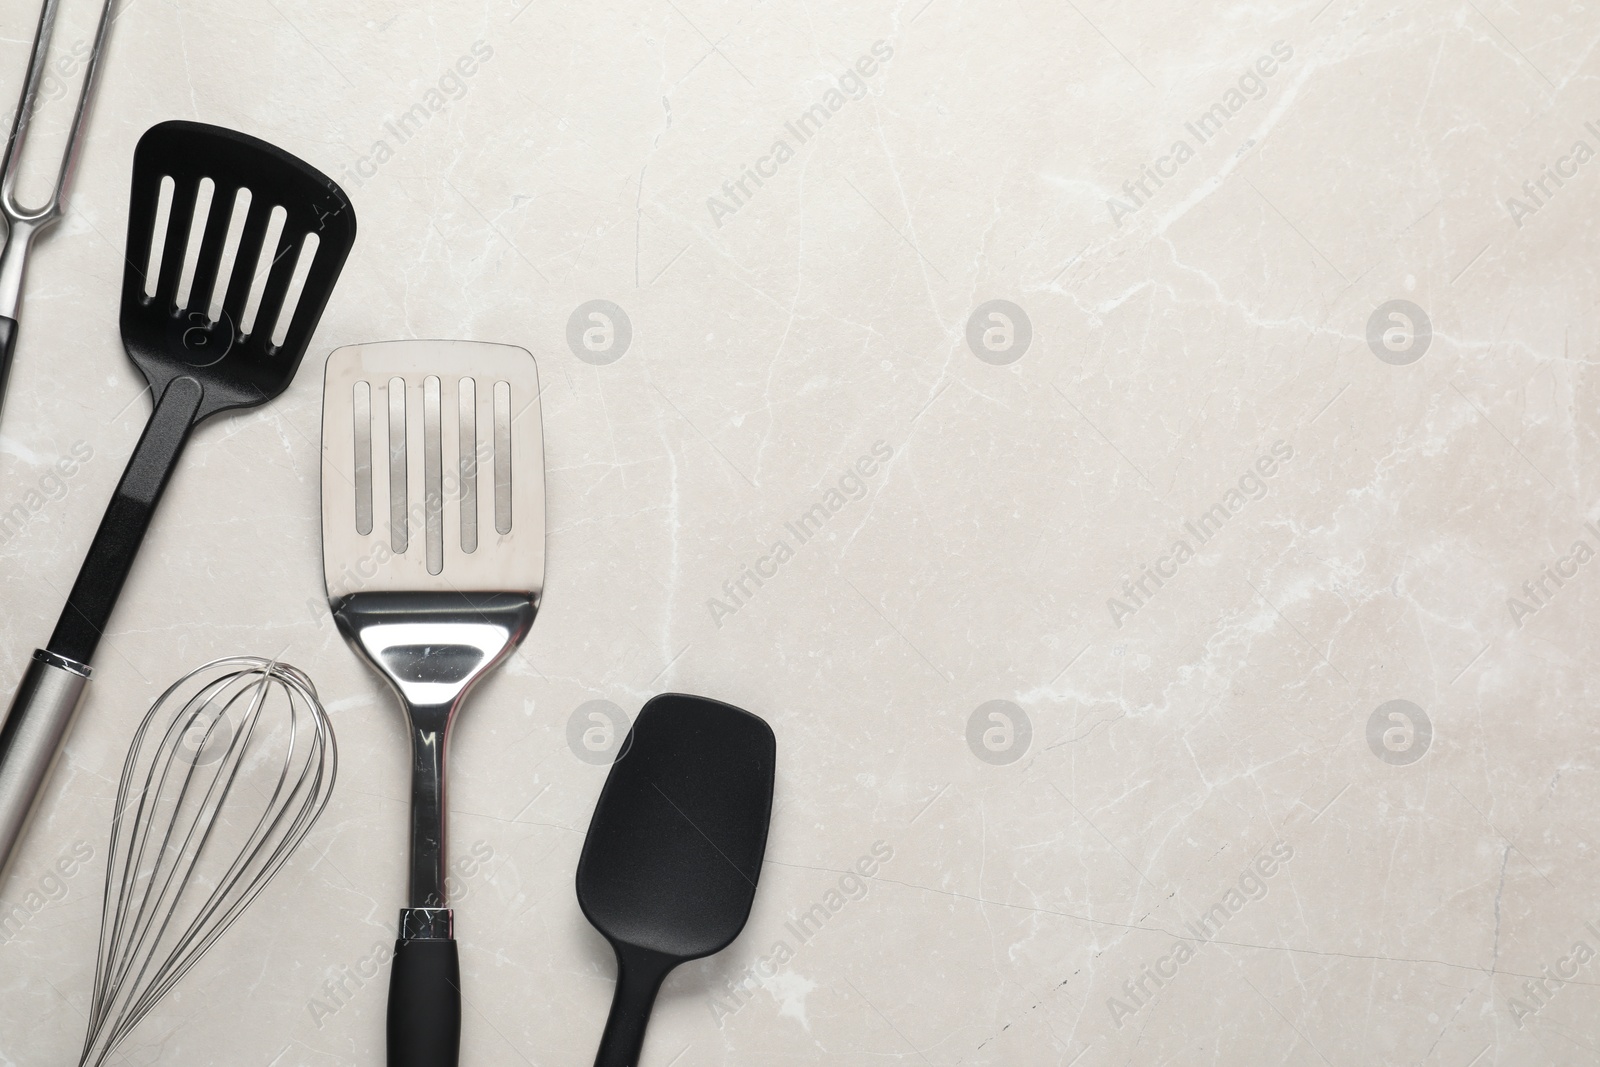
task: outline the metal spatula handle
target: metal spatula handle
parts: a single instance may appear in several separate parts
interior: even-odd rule
[[[457,1067],[461,1010],[459,963],[446,887],[446,759],[451,724],[473,686],[523,639],[535,618],[535,603],[527,594],[354,593],[333,606],[333,616],[348,639],[389,682],[405,706],[412,742],[412,819],[409,906],[403,909],[391,976],[387,1042],[389,1067]]]

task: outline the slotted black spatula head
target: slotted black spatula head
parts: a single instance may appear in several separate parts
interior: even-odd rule
[[[153,126],[141,138],[135,152],[120,323],[124,346],[159,398],[166,384],[180,375],[198,380],[205,392],[196,421],[222,411],[264,403],[282,392],[291,382],[355,238],[355,215],[341,188],[317,170],[273,145],[233,130],[187,121],[170,121]],[[198,253],[188,252],[198,238]]]
[[[617,992],[596,1062],[597,1067],[633,1067],[637,1062],[651,1006],[665,974],[680,963],[715,953],[734,941],[749,916],[763,859],[770,817],[775,767],[775,738],[762,719],[725,703],[670,693],[650,700],[640,713],[602,791],[587,836],[577,872],[577,896],[586,917],[611,943],[619,960]]]
[[[238,132],[185,120],[154,125],[141,137],[135,152],[119,322],[125,350],[151,386],[153,410],[89,551],[48,647],[50,652],[84,666],[90,662],[158,502],[195,425],[219,412],[263,404],[283,392],[292,380],[354,241],[355,213],[337,185],[309,165],[267,143]]]

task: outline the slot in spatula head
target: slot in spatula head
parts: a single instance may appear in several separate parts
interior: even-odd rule
[[[120,322],[125,349],[158,396],[176,376],[195,378],[206,390],[199,417],[263,403],[282,392],[292,379],[354,241],[357,221],[348,199],[332,180],[282,149],[236,131],[187,121],[156,124],[142,136],[135,151]]]
[[[775,739],[769,726],[760,718],[727,704],[692,696],[669,694],[655,697],[641,710],[597,803],[577,871],[577,896],[586,917],[615,946],[635,946],[680,962],[713,954],[731,943],[744,926],[752,906],[767,839],[775,770]]]

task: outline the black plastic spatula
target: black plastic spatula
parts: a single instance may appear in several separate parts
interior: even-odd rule
[[[716,953],[732,942],[745,925],[753,902],[768,833],[775,768],[775,738],[769,726],[758,717],[722,702],[668,693],[651,699],[640,712],[600,795],[577,870],[577,894],[584,914],[612,945],[618,963],[617,989],[595,1063],[597,1067],[637,1067],[653,1002],[664,979],[679,964]]]
[[[93,655],[163,493],[195,426],[220,412],[262,405],[288,388],[354,241],[355,215],[339,186],[307,164],[270,144],[231,130],[185,121],[156,124],[142,136],[135,151],[119,321],[124,349],[147,381],[154,405],[45,649],[36,651],[0,731],[0,873],[21,835],[83,695]],[[63,388],[72,388],[71,372],[63,372]]]

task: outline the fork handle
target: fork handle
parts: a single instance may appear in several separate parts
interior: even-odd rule
[[[400,939],[396,944],[390,980],[387,1026],[387,1067],[458,1067],[461,1019],[460,975],[457,942],[452,939]]]
[[[18,330],[18,322],[13,318],[0,315],[0,398],[3,398],[12,362]]]

